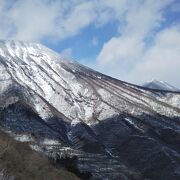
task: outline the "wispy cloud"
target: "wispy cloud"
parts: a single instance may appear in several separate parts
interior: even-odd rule
[[[177,77],[180,75],[179,70],[180,61],[179,60],[180,55],[179,24],[168,25],[163,28],[163,24],[168,22],[166,22],[165,14],[167,10],[167,6],[170,6],[173,1],[168,0],[162,1],[158,1],[152,0],[150,1],[134,1],[126,8],[126,12],[120,19],[120,24],[123,19],[123,25],[119,26],[119,36],[113,37],[108,41],[104,45],[97,57],[97,67],[102,71],[121,79],[129,81],[135,83],[141,83],[149,79],[156,78],[166,81],[172,82],[178,86],[180,86],[180,82]]]
[[[171,82],[175,85],[179,86],[180,84],[180,79],[178,78],[180,75],[179,66],[180,68],[180,61],[179,56],[180,58],[180,27],[172,27],[164,30],[160,32],[156,35],[154,44],[144,52],[142,57],[140,61],[136,63],[136,64],[129,74],[127,75],[127,79],[131,81],[132,82],[136,82],[141,83],[149,79],[155,78],[170,82]]]
[[[128,8],[126,8],[126,13],[124,13],[124,16],[119,21],[124,20],[124,25],[119,27],[120,35],[117,37],[113,37],[109,41],[105,43],[100,53],[99,54],[97,59],[101,64],[105,63],[114,63],[121,62],[125,60],[128,64],[130,60],[137,60],[141,55],[144,50],[145,46],[146,46],[145,41],[149,33],[153,33],[153,30],[161,25],[161,23],[163,20],[163,8],[165,8],[169,2],[170,1],[158,1],[152,0],[150,1],[133,1],[134,3],[129,4]]]
[[[73,36],[81,32],[82,29],[87,27],[88,25],[93,24],[96,26],[101,26],[106,23],[112,18],[112,11],[110,6],[109,8],[107,3],[107,5],[98,0],[87,1],[77,0],[70,0],[66,1],[62,0],[52,0],[54,1],[46,0],[20,0],[12,1],[0,0],[0,38],[16,39],[30,41],[40,41],[44,38],[48,37],[57,41]]]
[[[71,48],[68,48],[64,49],[62,52],[61,50],[61,55],[64,57],[68,59],[72,59],[73,57],[72,53],[73,55],[73,50]]]

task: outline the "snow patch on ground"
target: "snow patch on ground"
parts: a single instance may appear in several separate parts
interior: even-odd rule
[[[14,139],[21,142],[29,142],[33,141],[33,138],[29,135],[21,134],[23,135],[15,135]]]

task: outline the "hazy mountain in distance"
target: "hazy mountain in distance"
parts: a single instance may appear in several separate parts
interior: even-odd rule
[[[177,88],[171,85],[166,82],[162,81],[159,81],[154,79],[152,80],[147,82],[142,85],[144,87],[146,87],[152,89],[164,90],[171,91],[180,91],[180,89]]]

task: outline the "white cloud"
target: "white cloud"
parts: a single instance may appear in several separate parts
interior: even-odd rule
[[[144,43],[137,38],[133,36],[121,36],[119,37],[115,37],[106,43],[104,45],[100,53],[97,58],[98,63],[100,63],[100,65],[105,65],[116,64],[123,61],[126,61],[126,63],[132,63],[130,62],[138,58],[139,58],[142,52],[144,47]]]
[[[165,1],[157,1],[153,0],[149,1],[141,1],[135,0],[128,3],[128,7],[125,12],[119,19],[125,23],[120,23],[119,30],[119,35],[112,38],[104,44],[100,52],[97,57],[97,62],[96,69],[108,74],[117,78],[135,83],[141,83],[150,79],[155,78],[169,82],[175,84],[180,87],[180,81],[178,77],[180,74],[178,69],[180,66],[180,59],[179,61],[180,53],[180,36],[179,27],[175,26],[171,27],[172,28],[165,27],[157,33],[157,29],[161,27],[162,23],[166,21],[164,17],[164,12],[168,5],[170,5],[172,1],[169,0]],[[148,41],[151,39],[151,42]]]
[[[7,8],[4,8],[8,5],[7,4],[8,1],[1,1],[0,4],[1,8],[0,19],[0,25],[1,27],[0,32],[1,38],[6,39],[17,39],[29,41],[35,41],[40,40],[45,36],[50,35],[53,31],[54,25],[54,21],[56,18],[59,10],[57,2],[52,3],[50,4],[45,1],[39,0],[41,1],[28,0],[26,1],[20,0],[16,1],[11,1],[11,5]],[[5,27],[3,22],[5,21],[6,25]]]
[[[58,40],[74,35],[80,32],[80,30],[87,26],[89,23],[93,22],[94,18],[93,7],[93,3],[87,2],[84,3],[80,0],[72,0],[68,1],[58,0],[51,1],[45,0],[28,0],[24,1],[24,0],[11,1],[1,0],[0,3],[0,38],[5,39],[16,39],[30,41],[39,41],[44,38],[49,37]]]
[[[76,34],[81,30],[86,27],[91,23],[94,22],[97,15],[94,11],[94,5],[91,1],[87,2],[81,3],[75,6],[65,17],[58,21],[57,26],[57,32],[56,32],[59,38],[62,39]]]
[[[0,39],[14,39],[30,41],[40,41],[44,38],[50,37],[48,38],[58,41],[73,36],[79,33],[90,24],[93,24],[97,26],[101,26],[106,23],[112,19],[115,11],[112,6],[113,2],[120,2],[124,0],[116,0],[108,1],[112,3],[104,3],[99,0],[86,1],[78,0],[70,0],[66,1],[62,0],[52,0],[54,1],[46,0],[25,0],[27,1],[21,0],[12,1],[0,0]]]
[[[159,27],[163,20],[163,11],[166,6],[172,1],[170,0],[159,1],[155,0],[148,0],[146,1],[133,1],[137,3],[132,3],[129,7],[128,11],[125,17],[127,23],[123,30],[123,34],[131,34],[134,36],[138,36],[139,39],[143,39],[147,34],[156,28]]]
[[[147,34],[151,32],[154,28],[158,26],[163,19],[162,14],[162,8],[166,6],[167,5],[169,1],[158,1],[158,2],[154,0],[148,1],[139,1],[135,0],[137,1],[130,1],[133,2],[127,5],[129,5],[123,18],[125,22],[126,22],[124,26],[120,26],[120,33],[119,37],[114,37],[104,44],[103,48],[102,49],[97,58],[97,61],[101,63],[101,65],[109,63],[116,63],[119,61],[126,61],[129,63],[128,61],[133,59],[136,60],[141,54],[143,50],[145,45],[144,40],[147,36]]]
[[[100,54],[99,58],[104,58],[103,65],[99,64],[99,63],[94,67],[99,70],[120,79],[128,81],[134,83],[141,84],[146,81],[153,79],[157,79],[169,82],[175,86],[180,87],[180,73],[179,69],[180,65],[180,26],[174,26],[173,27],[167,28],[163,30],[156,34],[154,38],[154,43],[150,46],[147,47],[142,50],[142,47],[134,44],[133,47],[133,42],[129,41],[129,46],[126,44],[121,45],[121,41],[118,39],[116,43],[110,41],[108,46],[105,45],[103,49],[104,52],[111,51],[110,55],[117,55],[117,59],[113,58],[113,61],[109,62],[107,61],[112,58],[104,55],[104,57]],[[123,56],[120,51],[122,45],[125,49]],[[113,48],[118,47],[119,51],[116,52]],[[141,51],[138,51],[137,47],[140,47]],[[123,42],[127,43],[127,40]],[[127,55],[129,51],[130,55]],[[135,61],[132,61],[134,57]],[[130,56],[132,58],[129,60]],[[119,56],[121,59],[118,59]],[[125,59],[123,59],[124,55]]]
[[[130,73],[127,78],[130,81],[134,82],[141,83],[149,79],[155,78],[170,82],[171,82],[175,85],[180,85],[180,78],[179,80],[180,74],[179,68],[180,66],[180,58],[179,60],[180,54],[180,28],[176,27],[174,27],[164,30],[158,34],[155,40],[155,44],[146,51],[143,55],[142,59],[134,68]]]
[[[61,52],[61,54],[62,56],[68,59],[72,59],[73,57],[73,50],[71,48],[67,48],[65,49]]]

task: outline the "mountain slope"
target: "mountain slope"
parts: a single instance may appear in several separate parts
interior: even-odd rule
[[[165,82],[156,80],[151,80],[153,81],[149,81],[143,84],[142,86],[145,87],[153,89],[161,90],[174,91],[180,91],[179,89],[173,86],[172,86],[169,84]]]
[[[61,167],[62,168],[57,168],[52,165],[48,159],[31,150],[27,143],[17,142],[0,130],[0,179],[15,179],[24,180],[22,179],[31,180],[36,179],[41,180],[45,179],[50,180],[60,179],[65,180],[78,180],[79,178],[74,175]]]
[[[141,178],[158,179],[178,179],[180,176],[179,171],[180,153],[180,93],[176,93],[158,90],[152,90],[130,84],[110,77],[83,66],[75,62],[66,60],[60,55],[45,47],[39,44],[28,43],[16,41],[0,41],[0,105],[1,109],[0,114],[0,126],[6,131],[10,131],[15,136],[23,136],[24,133],[28,134],[28,141],[32,141],[38,145],[33,148],[57,159],[61,158],[61,156],[76,157],[77,168],[84,172],[90,172],[94,178],[102,179],[106,177],[113,179],[137,179]],[[131,177],[132,168],[135,172]],[[161,158],[165,161],[161,163]],[[126,169],[126,174],[122,168]]]

